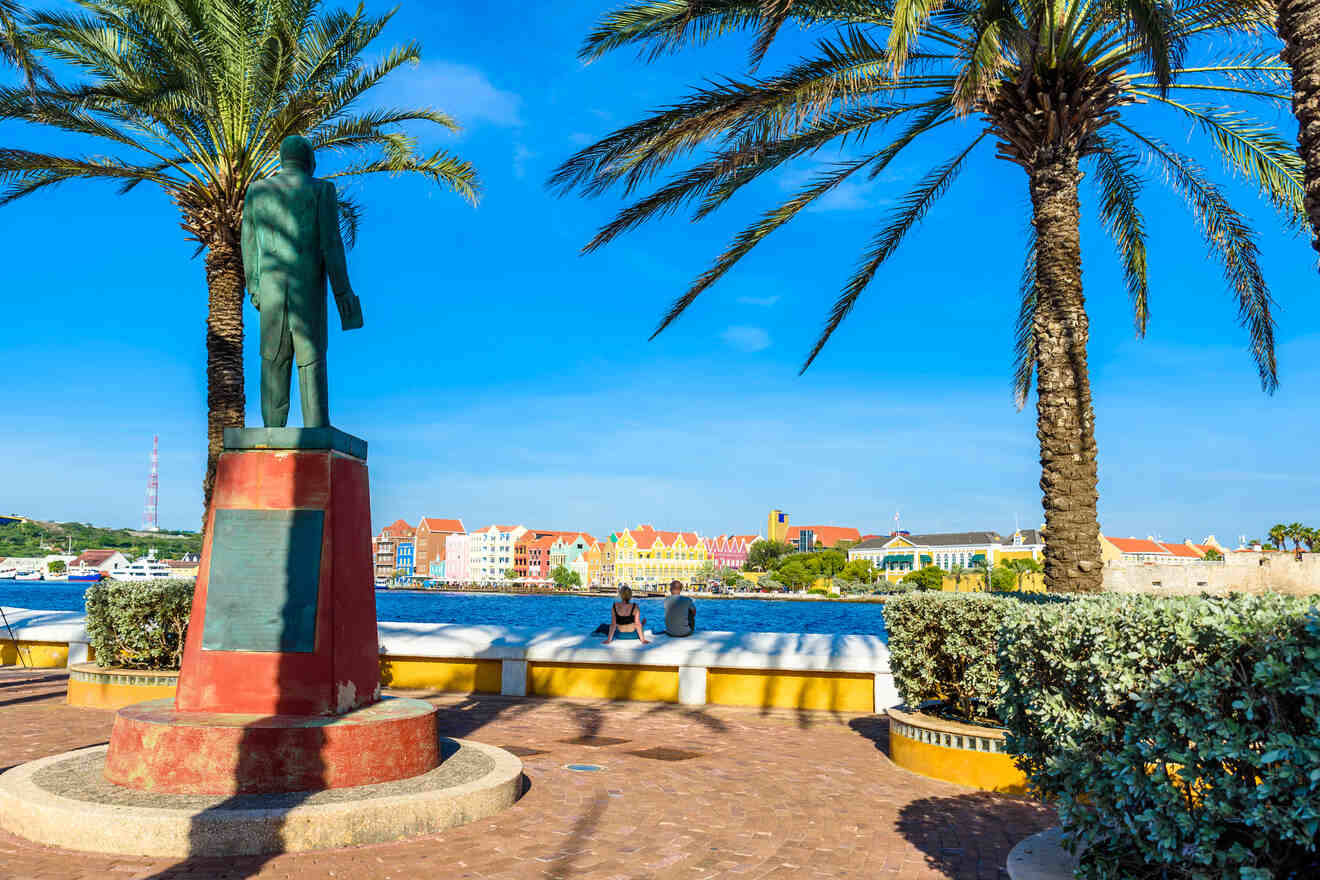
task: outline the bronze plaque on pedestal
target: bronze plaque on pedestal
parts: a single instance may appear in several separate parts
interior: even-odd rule
[[[266,510],[220,509],[215,511],[202,649],[209,651],[308,653],[315,651],[315,632],[324,519],[323,509]]]

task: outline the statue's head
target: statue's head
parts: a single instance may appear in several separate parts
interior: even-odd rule
[[[310,142],[304,137],[297,135],[291,135],[283,139],[280,148],[281,167],[294,167],[304,171],[309,174],[313,173],[315,168],[314,151]]]

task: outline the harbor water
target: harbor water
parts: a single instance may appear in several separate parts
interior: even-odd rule
[[[384,621],[563,627],[589,632],[609,619],[610,598],[566,595],[528,595],[380,590],[376,592],[377,618]],[[716,631],[886,635],[881,603],[818,599],[800,601],[756,598],[714,599],[696,597],[698,628]],[[85,583],[0,580],[0,606],[57,611],[84,611]],[[653,630],[663,617],[662,599],[638,599],[643,616]],[[5,637],[0,621],[0,639]]]

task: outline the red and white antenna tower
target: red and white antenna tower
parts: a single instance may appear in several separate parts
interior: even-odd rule
[[[151,468],[147,484],[145,505],[142,530],[154,532],[159,531],[158,514],[158,435],[153,435],[153,448],[151,456]]]

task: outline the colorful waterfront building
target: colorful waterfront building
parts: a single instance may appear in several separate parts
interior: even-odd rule
[[[584,581],[584,585],[598,589],[613,590],[616,584],[615,575],[615,565],[618,553],[618,534],[612,534],[603,539],[592,543],[583,555],[587,566],[587,577]]]
[[[381,533],[373,539],[373,568],[377,582],[391,580],[400,567],[399,550],[399,543],[406,540],[411,546],[416,532],[415,528],[401,518],[382,529]],[[411,559],[411,549],[408,554]]]
[[[704,538],[707,558],[717,568],[740,570],[745,566],[751,545],[762,538],[757,535],[721,535],[714,538]]]
[[[565,533],[559,536],[551,546],[550,555],[550,565],[551,571],[560,566],[572,569],[572,565],[587,551],[595,539],[587,533],[579,533],[575,534]],[[583,585],[588,584],[584,578]]]
[[[623,530],[614,535],[616,551],[614,566],[614,583],[637,587],[658,588],[674,580],[690,585],[701,574],[708,560],[705,544],[697,533],[655,530],[651,525],[640,525],[636,528]]]
[[[589,564],[589,556],[586,549],[577,558],[567,563],[566,567],[571,571],[577,574],[581,585],[584,588],[591,586],[591,576]]]
[[[485,583],[507,580],[505,573],[514,568],[515,544],[529,529],[520,525],[492,525],[486,528],[470,533],[468,572],[468,580]]]
[[[846,541],[855,544],[860,543],[862,536],[857,528],[822,525],[808,525],[806,526],[792,526],[787,529],[786,541],[791,544],[800,552],[811,552],[818,549],[827,549],[835,547],[841,542]]]
[[[1212,549],[1223,555],[1229,552],[1211,535],[1198,545],[1188,540],[1180,543],[1158,540],[1151,536],[1146,539],[1113,537],[1101,535],[1101,562],[1116,560],[1143,563],[1182,563],[1202,561],[1206,553]]]
[[[448,535],[466,532],[460,519],[422,517],[415,532],[415,567],[418,572],[430,572],[432,562],[445,560],[445,539]]]
[[[450,534],[445,536],[445,567],[442,579],[455,583],[463,583],[470,580],[469,569],[469,548],[470,536],[464,532],[460,534]]]
[[[899,581],[909,572],[932,565],[948,571],[958,568],[971,568],[983,564],[994,567],[1005,561],[1016,558],[1043,559],[1044,542],[1038,529],[1017,530],[1009,538],[993,531],[917,534],[901,532],[861,542],[847,551],[849,560],[865,559],[871,561],[877,571],[889,582]]]

